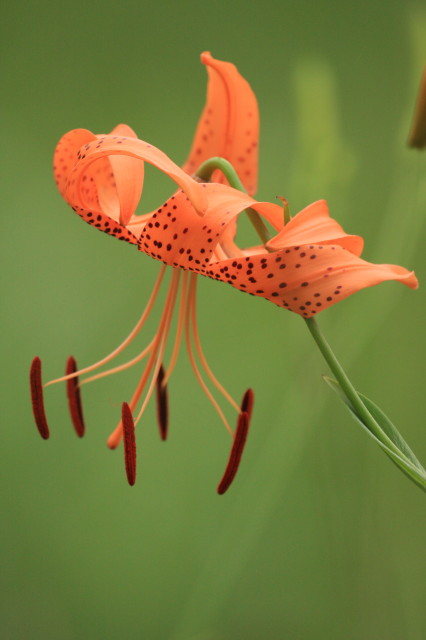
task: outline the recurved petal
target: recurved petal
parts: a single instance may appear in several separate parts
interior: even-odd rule
[[[139,246],[140,250],[173,266],[196,271],[209,276],[209,265],[215,250],[230,226],[232,235],[235,231],[234,221],[246,207],[253,207],[277,229],[282,223],[282,208],[275,204],[256,202],[248,195],[224,185],[213,183],[199,185],[206,195],[208,206],[205,216],[199,216],[184,193],[180,191],[175,194],[155,212],[144,227],[139,238]]]
[[[363,240],[360,236],[348,235],[336,221],[330,217],[327,204],[325,200],[320,200],[311,204],[302,210],[294,217],[290,221],[278,234],[267,243],[267,247],[273,250],[276,250],[297,245],[310,244],[337,244],[346,249],[357,256],[361,255],[363,248]]]
[[[141,197],[143,187],[144,175],[144,163],[136,158],[119,155],[111,155],[108,159],[112,168],[116,196],[119,204],[119,222],[125,226],[135,212]],[[120,123],[110,134],[136,139],[138,135],[128,126]],[[101,192],[101,185],[99,185],[100,190]]]
[[[214,59],[208,51],[201,54],[201,60],[207,67],[209,77],[206,103],[198,124],[189,156],[183,168],[189,173],[195,173],[201,163],[213,156],[219,156],[228,160],[235,168],[248,193],[252,196],[257,190],[258,143],[259,133],[259,117],[256,97],[249,84],[240,74],[233,64]],[[220,172],[214,172],[213,181],[226,182]]]
[[[99,229],[109,234],[136,244],[137,240],[132,233],[119,223],[120,205],[116,181],[112,165],[108,157],[104,157],[94,164],[89,165],[78,183],[74,183],[74,188],[70,190],[70,177],[78,164],[89,143],[98,145],[102,138],[85,129],[77,129],[69,132],[62,137],[56,148],[54,156],[54,174],[59,191],[64,198],[84,220]],[[121,195],[126,207],[133,196],[128,194],[134,193],[135,186],[129,185],[126,190],[124,181],[135,177],[135,173],[128,168],[128,177],[119,175],[118,180]],[[129,135],[135,135],[130,128],[125,125],[119,125],[118,130]],[[132,159],[132,162],[141,166],[143,171],[143,162]],[[119,166],[118,173],[122,173]]]
[[[74,129],[65,134],[59,141],[54,152],[54,161],[53,165],[55,182],[61,195],[64,196],[67,186],[69,176],[78,159],[76,154],[82,146],[97,139],[96,135],[85,129]]]
[[[102,169],[102,164],[97,164],[106,159],[110,162],[118,158],[134,159],[148,162],[166,174],[180,186],[185,192],[198,212],[203,213],[206,208],[206,198],[199,184],[174,163],[167,155],[157,148],[141,140],[124,136],[108,135],[106,136],[98,136],[96,140],[84,145],[78,153],[78,161],[74,166],[69,176],[68,182],[64,197],[71,204],[86,207],[87,203],[83,189],[83,183],[92,172],[96,172],[99,165]],[[127,207],[125,217],[130,218],[129,212],[131,208]],[[95,184],[99,184],[98,178]],[[128,202],[133,199],[129,197]]]
[[[265,298],[306,318],[314,315],[358,291],[388,280],[396,280],[413,289],[417,288],[418,283],[414,273],[395,265],[369,263],[338,245],[317,245],[311,244],[282,249],[273,253],[267,253],[226,260],[210,265],[210,272],[213,277],[227,282],[242,291]]]

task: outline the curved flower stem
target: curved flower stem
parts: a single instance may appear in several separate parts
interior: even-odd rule
[[[379,440],[398,455],[408,460],[401,451],[384,432],[368,410],[350,381],[347,375],[340,364],[327,341],[321,331],[318,324],[314,318],[304,319],[311,334],[344,393],[349,401],[354,411],[360,419],[371,431]]]
[[[203,163],[196,172],[197,177],[206,182],[210,181],[212,175],[215,170],[220,170],[227,180],[230,186],[245,193],[244,187],[232,164],[224,158],[218,157],[212,157]],[[271,236],[267,228],[262,219],[257,212],[252,209],[248,208],[246,212],[251,222],[263,243],[266,244],[270,240]]]
[[[423,469],[396,429],[376,405],[356,391],[325,338],[314,318],[305,319],[306,325],[335,377],[341,393],[346,397],[348,405],[354,414],[361,423],[379,443],[396,463],[407,475],[424,489],[426,488],[426,477]],[[198,170],[197,175],[202,181],[209,181],[214,170],[220,170],[226,178],[231,187],[246,192],[232,164],[220,157],[213,157],[202,164]],[[248,209],[247,214],[262,242],[266,245],[270,237],[269,232],[259,215],[253,209]],[[287,201],[283,200],[285,225],[290,219]],[[389,437],[388,432],[395,438],[395,442]],[[381,427],[382,423],[386,430]],[[394,442],[400,443],[401,447]]]
[[[230,186],[245,193],[245,189],[239,177],[232,164],[224,158],[218,157],[210,157],[208,160],[201,164],[197,171],[196,175],[202,180],[208,182],[210,179],[213,172],[217,169],[221,171],[229,182]]]

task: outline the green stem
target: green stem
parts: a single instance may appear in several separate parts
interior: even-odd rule
[[[365,406],[333,352],[330,346],[323,335],[314,317],[305,320],[307,326],[316,343],[339,384],[352,406],[355,412],[361,420],[381,442],[401,457],[408,461],[408,459],[384,432]]]
[[[224,158],[218,157],[212,157],[202,164],[197,171],[196,176],[207,183],[210,179],[213,172],[218,169],[224,174],[230,186],[245,193],[245,189],[232,164]],[[270,240],[271,236],[268,229],[257,212],[250,208],[245,211],[264,245]]]
[[[245,189],[239,177],[232,164],[224,158],[218,157],[212,157],[200,165],[196,174],[201,180],[206,182],[210,181],[213,172],[218,169],[223,173],[230,185],[232,187],[245,193]]]
[[[368,410],[337,359],[314,318],[304,319],[307,326],[316,343],[339,384],[341,389],[349,401],[351,406],[358,417],[365,425],[380,441],[401,458],[411,464],[409,460],[405,455],[394,443],[383,430]],[[231,187],[245,192],[244,187],[231,163],[221,157],[213,157],[202,164],[197,171],[197,176],[202,180],[208,182],[213,172],[218,169],[222,172]],[[270,238],[269,231],[256,211],[249,208],[246,212],[260,238],[265,245]],[[290,215],[287,201],[283,199],[285,225],[290,219]]]

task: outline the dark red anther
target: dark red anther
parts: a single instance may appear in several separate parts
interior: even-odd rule
[[[32,406],[34,416],[37,427],[40,434],[43,439],[48,439],[50,434],[45,413],[43,395],[43,389],[41,371],[41,361],[39,357],[35,357],[32,362],[30,372],[30,382]]]
[[[126,473],[128,482],[132,487],[135,484],[136,476],[136,451],[135,428],[133,417],[129,405],[126,403],[122,403],[122,420],[124,440],[124,452]]]
[[[82,409],[80,389],[77,376],[66,381],[66,389],[70,414],[76,432],[79,437],[83,437],[85,430],[85,426]],[[66,368],[66,376],[74,373],[78,370],[76,362],[73,356],[70,356],[67,361]]]
[[[163,365],[161,365],[157,378],[156,385],[157,409],[157,415],[160,434],[162,440],[166,440],[168,432],[168,402],[167,385],[162,386],[165,375],[165,371]]]
[[[248,432],[250,418],[248,412],[243,412],[239,414],[237,426],[229,459],[225,471],[217,489],[217,493],[221,495],[225,493],[231,484],[237,472],[241,459]]]
[[[241,412],[245,412],[248,414],[249,420],[250,420],[253,408],[254,400],[254,394],[253,390],[249,388],[245,393],[242,400],[241,407]]]

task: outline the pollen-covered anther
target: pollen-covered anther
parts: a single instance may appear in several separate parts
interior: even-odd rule
[[[234,479],[240,464],[241,459],[247,437],[250,420],[250,415],[245,411],[239,414],[237,426],[231,451],[225,471],[217,489],[217,494],[222,495],[227,491]]]
[[[66,389],[69,409],[73,425],[76,432],[79,437],[83,437],[85,430],[85,426],[82,408],[80,388],[79,386],[78,377],[74,377],[66,380]],[[74,373],[78,370],[76,362],[73,356],[70,356],[67,361],[66,368],[66,376],[70,375]]]
[[[161,438],[163,441],[167,439],[168,429],[168,400],[167,385],[163,384],[165,376],[165,371],[163,365],[161,365],[157,378],[156,385],[157,409],[157,413],[158,425]]]
[[[39,357],[35,357],[32,362],[30,372],[30,382],[32,406],[34,416],[37,427],[40,434],[43,439],[49,439],[50,434],[45,413],[43,395],[43,389],[41,373],[41,361]]]
[[[128,482],[131,487],[135,484],[136,476],[136,449],[135,430],[135,426],[131,410],[127,403],[122,403],[122,420],[124,440],[124,453],[126,473]]]

